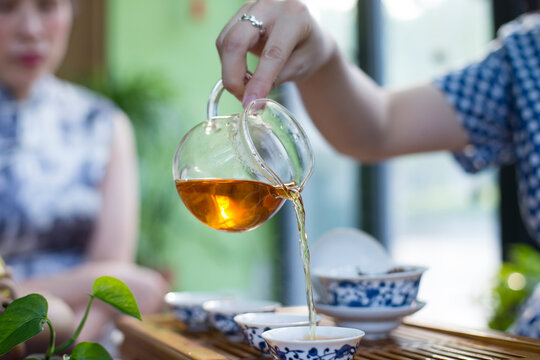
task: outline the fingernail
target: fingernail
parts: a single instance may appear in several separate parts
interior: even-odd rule
[[[242,102],[244,108],[246,108],[251,102],[257,98],[256,95],[252,94],[248,94],[250,95],[245,96],[243,101]]]

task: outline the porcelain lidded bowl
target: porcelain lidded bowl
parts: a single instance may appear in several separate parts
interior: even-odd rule
[[[365,333],[361,330],[352,328],[329,326],[316,326],[316,339],[310,339],[310,330],[309,326],[300,326],[298,327],[286,327],[269,330],[264,332],[261,336],[268,342],[270,354],[277,360],[287,359],[308,360],[353,360],[360,342]]]
[[[426,267],[416,266],[398,266],[393,270],[387,273],[375,274],[360,274],[352,267],[328,269],[314,269],[312,273],[318,284],[316,291],[320,303],[329,305],[353,307],[394,307],[409,306],[416,300],[422,275],[426,271]]]
[[[238,324],[242,331],[247,342],[254,348],[264,353],[269,353],[269,349],[267,343],[261,336],[263,332],[273,329],[285,327],[304,326],[309,326],[309,316],[306,314],[282,313],[276,312],[268,312],[266,313],[247,313],[238,315],[234,317],[234,321]],[[318,324],[321,319],[321,315],[316,315],[316,323]]]

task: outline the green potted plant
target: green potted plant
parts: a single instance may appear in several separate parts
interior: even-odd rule
[[[51,360],[55,359],[72,360],[112,360],[111,356],[104,347],[97,343],[89,342],[81,342],[74,346],[70,354],[62,354],[75,343],[85,323],[94,299],[100,300],[125,314],[142,320],[139,309],[134,296],[129,288],[121,281],[111,276],[103,276],[95,280],[85,313],[71,338],[59,346],[55,346],[55,333],[53,325],[47,315],[48,311],[48,302],[41,294],[31,294],[17,299],[10,303],[0,316],[0,357],[18,345],[37,335],[48,325],[50,332],[50,339],[48,348],[42,353],[30,355],[26,360]]]
[[[488,323],[489,327],[496,330],[507,331],[514,322],[524,301],[528,298],[538,283],[540,283],[540,253],[534,248],[528,245],[522,244],[516,244],[510,249],[509,260],[501,265],[493,286],[491,299],[492,303],[493,311]]]

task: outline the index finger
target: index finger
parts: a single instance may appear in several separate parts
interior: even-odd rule
[[[239,23],[242,14],[250,11],[255,2],[248,2],[242,6],[230,21],[226,24],[216,41],[216,45],[222,66],[222,78],[224,87],[234,95],[241,99],[244,89],[244,80],[247,69],[246,60],[246,55],[253,42],[258,40],[254,36],[254,32],[249,33],[245,31],[245,25]]]
[[[289,58],[290,58],[294,50],[307,36],[310,26],[309,22],[305,21],[305,17],[298,17],[295,12],[287,12],[275,22],[260,56],[259,61],[252,78],[247,84],[244,92],[243,105],[246,106],[254,99],[267,97],[274,86],[275,81]]]

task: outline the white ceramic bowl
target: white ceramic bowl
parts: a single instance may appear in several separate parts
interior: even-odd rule
[[[330,360],[340,359],[341,360],[352,360],[357,350],[360,341],[365,334],[362,330],[344,327],[322,326],[316,326],[316,335],[318,339],[314,340],[310,340],[310,331],[309,326],[304,326],[300,327],[287,327],[270,330],[263,333],[262,336],[269,345],[271,355],[278,360],[284,359],[313,360],[319,359]]]
[[[206,311],[202,308],[203,303],[211,300],[226,299],[232,299],[232,297],[223,294],[207,292],[168,292],[164,298],[165,302],[178,321],[186,324],[189,330],[194,331],[203,331],[208,329],[208,317]]]
[[[366,333],[364,337],[365,340],[376,340],[388,338],[392,330],[396,328],[401,324],[404,317],[415,313],[424,307],[426,303],[419,301],[415,301],[411,306],[395,307],[382,307],[358,308],[317,304],[315,306],[318,312],[332,317],[336,324],[335,325],[360,329]]]
[[[243,338],[241,329],[234,320],[235,316],[240,314],[254,312],[272,312],[282,305],[278,302],[265,300],[235,299],[229,299],[225,300],[217,300],[205,302],[203,305],[203,309],[208,313],[209,321],[213,328],[225,334],[232,340],[240,340]]]
[[[264,353],[269,353],[269,349],[267,343],[261,336],[263,332],[273,329],[285,327],[304,326],[309,326],[309,316],[305,314],[281,313],[270,312],[268,313],[247,313],[238,315],[234,317],[234,321],[239,325],[247,342],[254,348]],[[318,324],[322,319],[320,315],[316,315],[316,323]]]
[[[316,288],[317,301],[322,304],[359,308],[380,307],[394,307],[409,306],[416,300],[422,274],[426,271],[426,267],[416,266],[396,266],[400,271],[382,274],[358,275],[349,267],[330,269],[314,269],[311,274],[318,284]]]

